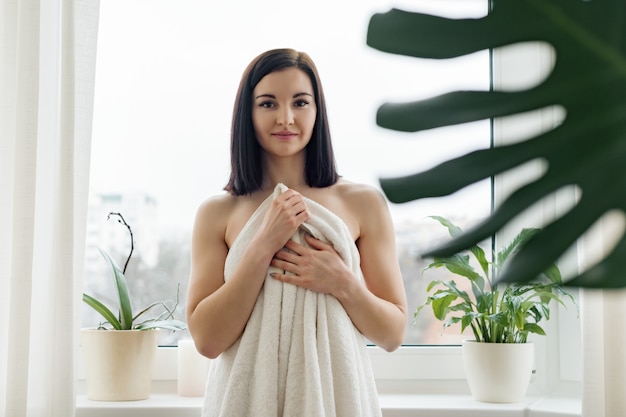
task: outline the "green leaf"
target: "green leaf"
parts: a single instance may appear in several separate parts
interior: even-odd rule
[[[468,248],[472,253],[479,264],[486,277],[488,275],[489,263],[485,255],[484,251],[479,245],[474,245]],[[447,228],[450,236],[454,238],[463,235],[463,230],[452,222],[446,218],[441,216],[428,216],[431,218],[438,221],[439,223]],[[481,291],[484,289],[484,282],[482,285],[477,282]]]
[[[533,333],[544,336],[546,335],[545,331],[540,326],[535,323],[526,323],[524,327],[525,331]]]
[[[451,272],[458,275],[465,277],[472,281],[478,280],[482,280],[482,277],[477,273],[469,262],[469,256],[461,254],[453,254],[452,256],[435,258],[431,265],[443,266]]]
[[[475,294],[476,298],[476,310],[483,312],[490,312],[493,304],[493,293],[490,291],[486,291],[480,294]]]
[[[461,321],[461,333],[469,326],[471,326],[471,323],[479,317],[480,317],[480,315],[473,313],[469,313],[462,316]]]
[[[132,329],[133,320],[133,316],[130,298],[128,289],[125,277],[121,270],[109,255],[104,250],[98,249],[111,268],[117,292],[119,304],[119,309],[121,329],[124,330],[128,330]]]
[[[182,321],[171,319],[165,320],[155,320],[153,321],[149,320],[145,322],[138,324],[133,328],[140,330],[154,329],[154,328],[171,330],[176,331],[183,330],[187,328],[186,324]]]
[[[443,321],[448,313],[448,308],[452,302],[459,298],[455,295],[451,294],[446,294],[445,296],[438,298],[432,298],[432,310],[435,317],[439,320]]]
[[[525,282],[533,280],[552,265],[607,211],[616,209],[626,212],[626,99],[626,24],[626,11],[622,0],[585,1],[563,0],[493,0],[490,15],[477,19],[450,19],[394,9],[371,17],[366,44],[382,51],[415,57],[445,59],[530,40],[547,42],[554,49],[556,56],[553,72],[539,86],[523,91],[510,92],[490,91],[457,91],[419,101],[404,103],[385,103],[379,108],[376,121],[381,127],[412,132],[537,110],[558,103],[568,113],[562,124],[549,131],[511,145],[473,151],[423,172],[400,178],[384,178],[380,180],[384,192],[392,202],[403,202],[423,198],[448,195],[476,182],[502,173],[532,160],[542,159],[548,167],[542,177],[515,190],[486,221],[446,244],[428,252],[426,256],[446,256],[467,249],[495,233],[536,202],[566,186],[577,185],[581,197],[574,208],[555,220],[528,242],[498,276],[504,282]],[[622,274],[626,261],[626,238],[623,234],[616,247],[592,268],[566,281],[567,285],[597,288],[617,288],[626,286],[626,275]]]
[[[562,284],[562,277],[559,268],[555,265],[557,264],[551,264],[547,269],[543,271],[543,276],[544,276],[551,282],[560,285]]]
[[[443,281],[439,280],[432,280],[427,286],[426,291],[429,292],[436,286],[438,285],[442,285],[443,283]]]
[[[535,228],[524,228],[518,233],[508,245],[506,245],[499,250],[496,256],[496,265],[498,268],[505,264],[505,263],[509,258],[511,256],[518,252],[531,238],[539,232],[539,229]]]
[[[87,294],[83,293],[83,301],[104,317],[106,321],[112,325],[114,329],[118,330],[122,330],[122,325],[109,308],[96,299]]]
[[[458,288],[455,280],[450,280],[443,283],[447,289],[448,290],[442,290],[442,292],[446,292],[460,298],[465,302],[467,303],[471,303],[471,300],[469,296],[466,291],[461,290]]]
[[[452,316],[447,320],[445,322],[443,326],[443,330],[444,329],[453,325],[457,323],[462,320],[461,317]]]
[[[462,229],[447,219],[441,216],[430,216],[428,217],[438,221],[439,223],[447,228],[449,233],[452,238],[456,237],[462,234]]]

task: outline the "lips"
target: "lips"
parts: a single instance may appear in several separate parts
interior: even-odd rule
[[[293,138],[298,135],[297,134],[297,133],[289,131],[280,131],[272,133],[272,137],[273,136],[281,140],[288,140]]]

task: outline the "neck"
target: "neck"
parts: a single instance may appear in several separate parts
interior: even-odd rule
[[[264,188],[270,190],[274,188],[278,183],[282,183],[289,188],[294,189],[301,189],[302,187],[306,187],[306,181],[303,175],[271,175],[267,172],[264,181]]]
[[[264,172],[264,188],[271,189],[278,183],[282,183],[290,188],[300,188],[306,185],[304,170],[304,161],[298,158],[291,158],[287,159],[278,159],[266,160]]]

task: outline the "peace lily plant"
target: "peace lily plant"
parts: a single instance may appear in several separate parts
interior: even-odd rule
[[[174,318],[174,312],[178,304],[178,293],[175,304],[171,307],[164,301],[158,301],[151,304],[134,314],[125,275],[128,264],[132,256],[134,248],[134,239],[131,227],[126,222],[120,213],[109,213],[107,220],[114,216],[118,217],[118,222],[122,224],[128,229],[131,242],[131,249],[122,271],[112,258],[104,250],[98,249],[111,269],[116,289],[118,300],[118,314],[116,314],[103,303],[90,295],[83,293],[83,301],[101,315],[108,324],[102,323],[98,326],[102,329],[129,330],[166,329],[176,331],[185,329],[187,324]],[[163,311],[157,317],[145,318],[145,314],[159,306]]]
[[[536,279],[525,283],[504,284],[496,285],[491,277],[496,276],[510,257],[516,253],[540,229],[532,228],[525,228],[507,245],[494,254],[493,261],[489,261],[485,255],[485,250],[476,244],[467,250],[449,256],[437,257],[423,271],[444,267],[454,274],[467,280],[471,287],[471,294],[459,287],[459,280],[451,279],[446,281],[434,280],[427,285],[428,298],[415,312],[416,317],[425,306],[431,305],[435,318],[443,322],[443,329],[460,322],[462,332],[469,326],[477,342],[502,343],[526,343],[529,332],[545,336],[545,330],[538,324],[544,319],[550,319],[550,302],[554,301],[565,306],[564,299],[568,299],[576,305],[574,298],[562,288],[561,274],[557,266],[553,264]],[[453,238],[463,233],[460,228],[445,218],[437,216],[431,216],[447,229]],[[471,258],[469,252],[480,268],[478,273],[470,262]]]

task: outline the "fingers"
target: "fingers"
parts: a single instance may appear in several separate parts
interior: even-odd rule
[[[291,253],[285,250],[281,250],[276,253],[272,261],[272,266],[275,266],[280,268],[281,269],[286,269],[281,267],[282,263],[281,265],[276,264],[274,264],[280,262],[278,261],[282,261],[286,263],[295,264],[297,263],[298,254]]]
[[[271,277],[281,282],[297,285],[297,284],[296,280],[298,278],[294,275],[290,275],[278,273],[270,273]]]
[[[310,218],[310,213],[308,212],[306,204],[302,195],[292,190],[288,190],[279,196],[273,202],[277,210],[278,210],[286,217],[287,221],[295,225],[299,225]]]
[[[333,251],[332,246],[313,237],[307,235],[306,240],[310,247],[305,246],[290,239],[282,249],[276,252],[271,262],[271,266],[298,275],[306,271],[310,273],[310,269],[316,265],[319,267],[319,259],[316,263],[315,259],[318,255],[315,253],[326,250]]]
[[[280,202],[284,202],[287,207],[293,207],[298,213],[306,210],[306,204],[302,195],[295,191],[290,189],[286,191],[275,199],[275,201]]]
[[[304,251],[306,248],[290,240],[285,246],[284,248],[275,253],[270,265],[284,271],[294,274],[298,274],[299,270],[299,264]]]
[[[258,231],[259,236],[264,236],[263,239],[267,245],[269,245],[276,251],[283,247],[288,240],[298,228],[301,225],[310,217],[304,198],[298,193],[292,190],[289,190],[278,196],[272,201],[270,209],[266,213],[264,218],[262,227]]]
[[[271,266],[285,272],[272,272],[270,275],[273,279],[321,293],[330,294],[335,294],[342,285],[340,277],[350,275],[343,272],[346,268],[340,256],[332,245],[305,233],[304,235],[305,243],[299,243],[289,239],[280,250],[275,253],[271,262]]]
[[[329,243],[327,243],[321,240],[320,240],[313,236],[305,233],[304,237],[308,245],[313,248],[319,250],[332,250],[335,248]]]
[[[288,262],[275,259],[274,258],[271,262],[271,266],[294,275],[298,275],[296,271],[297,267],[296,265]],[[273,276],[277,273],[273,273],[272,276]]]
[[[321,240],[307,233],[303,234],[307,244],[311,247],[318,250],[326,250],[334,248],[332,245]],[[304,250],[308,247],[293,240],[289,240],[284,247],[301,255],[303,250]]]

